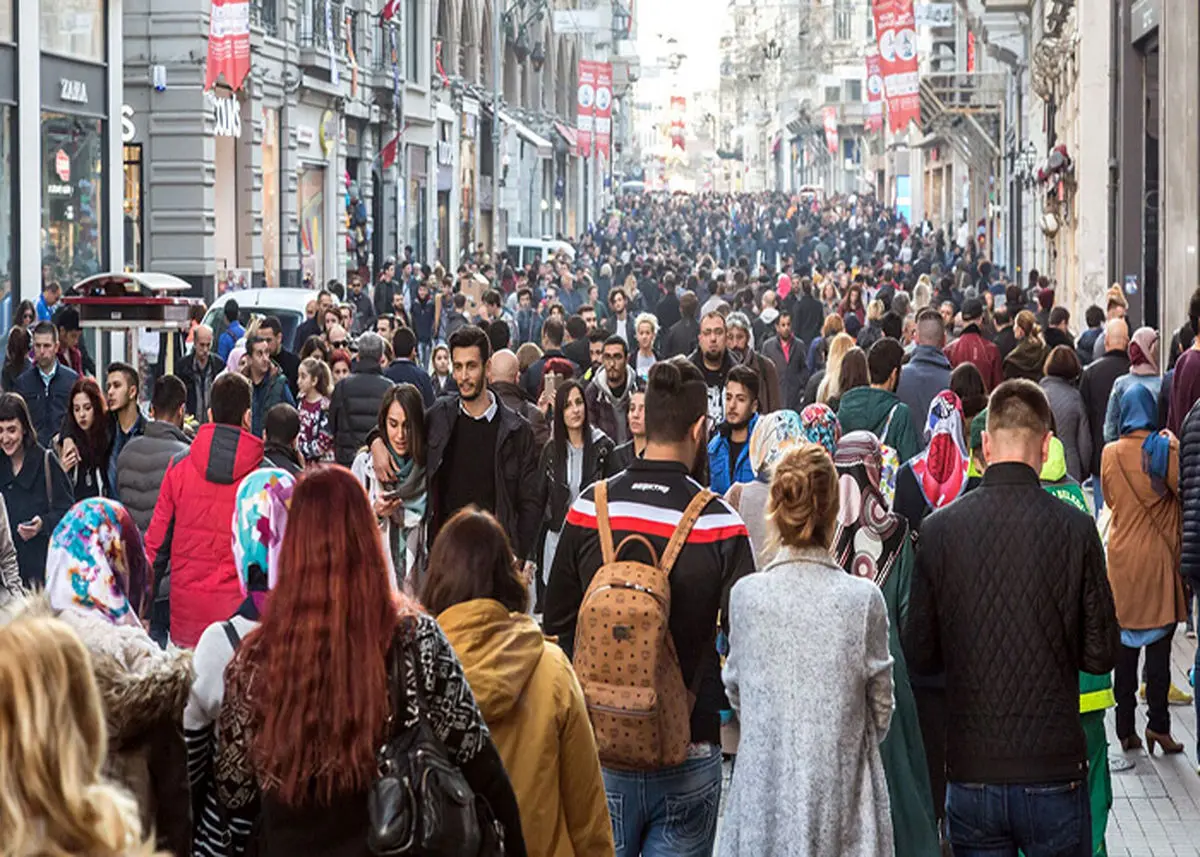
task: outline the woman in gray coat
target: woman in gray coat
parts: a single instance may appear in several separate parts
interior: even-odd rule
[[[1088,469],[1092,454],[1092,435],[1087,411],[1077,384],[1082,368],[1075,350],[1065,345],[1060,345],[1051,350],[1044,363],[1044,376],[1040,382],[1049,402],[1054,417],[1055,435],[1063,444],[1068,474],[1076,481],[1081,482],[1088,477]]]
[[[829,554],[839,509],[838,477],[828,453],[816,444],[804,444],[789,452],[775,468],[767,510],[780,549],[763,572],[745,577],[733,587],[730,602],[730,651],[723,674],[728,697],[741,720],[741,739],[719,845],[720,857],[881,857],[894,853],[888,790],[878,745],[888,732],[894,703],[886,605],[881,591],[870,580],[846,574]]]

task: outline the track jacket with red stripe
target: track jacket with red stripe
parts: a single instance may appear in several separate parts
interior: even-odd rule
[[[745,523],[729,504],[717,496],[705,508],[671,572],[671,628],[684,681],[691,688],[698,670],[702,671],[691,721],[692,741],[719,743],[719,713],[725,703],[715,639],[719,611],[722,624],[728,632],[728,598],[734,582],[756,569]],[[608,482],[609,514],[616,545],[628,534],[641,533],[662,553],[689,503],[702,488],[680,463],[639,459]],[[586,588],[603,563],[597,528],[593,486],[584,491],[569,510],[556,553],[545,598],[544,624],[547,635],[557,635],[564,651],[572,657],[577,614]],[[619,558],[650,562],[644,548],[633,542]]]

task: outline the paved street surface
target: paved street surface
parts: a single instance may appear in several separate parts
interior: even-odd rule
[[[1132,770],[1113,773],[1114,803],[1107,837],[1108,853],[1114,857],[1166,857],[1170,855],[1200,857],[1200,776],[1196,774],[1195,753],[1197,738],[1194,707],[1172,706],[1172,735],[1186,746],[1185,754],[1168,757],[1157,754],[1152,760],[1143,749],[1127,755],[1136,764]],[[1193,665],[1196,642],[1185,638],[1181,628],[1174,641],[1172,679],[1177,687],[1187,689],[1187,671]],[[1111,755],[1122,756],[1113,731],[1114,717],[1111,711],[1108,720]],[[1138,714],[1138,733],[1145,729],[1143,706]]]

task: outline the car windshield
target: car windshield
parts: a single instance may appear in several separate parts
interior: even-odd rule
[[[296,331],[303,320],[302,315],[293,310],[259,306],[251,308],[241,308],[239,312],[239,322],[246,327],[254,316],[264,317],[272,314],[279,319],[282,328],[283,348],[296,353],[302,344],[294,342]],[[205,317],[204,323],[214,330],[214,337],[219,337],[226,327],[224,317],[223,305],[211,308]]]

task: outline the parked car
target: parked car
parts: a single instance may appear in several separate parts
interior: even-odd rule
[[[224,305],[229,300],[236,300],[239,308],[239,320],[245,327],[253,315],[265,316],[273,315],[279,318],[282,327],[284,348],[296,352],[302,343],[293,343],[295,332],[306,317],[305,308],[308,302],[317,299],[317,290],[297,288],[259,288],[228,292],[215,300],[205,317],[204,323],[216,330],[224,330]]]

